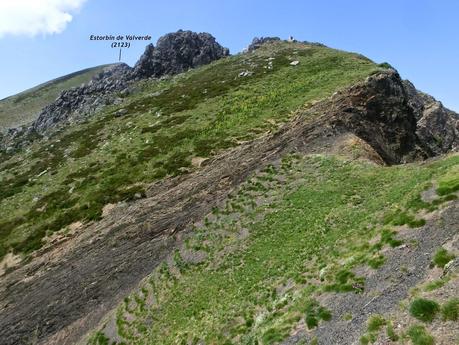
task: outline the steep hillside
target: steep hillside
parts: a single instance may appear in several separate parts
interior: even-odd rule
[[[457,197],[459,188],[458,115],[419,91],[386,64],[379,65],[362,56],[313,44],[267,39],[255,40],[248,52],[232,56],[209,35],[181,31],[161,37],[156,47],[149,46],[134,69],[122,65],[88,85],[67,92],[43,110],[31,127],[3,140],[0,163],[0,339],[6,344],[296,344],[415,343],[419,337],[447,344],[459,335],[454,316],[458,282],[459,226]],[[430,298],[439,305],[428,322],[410,306],[420,298]]]
[[[13,247],[15,254],[28,254],[42,246],[44,237],[75,222],[100,219],[105,205],[135,198],[143,194],[147,184],[167,176],[176,176],[193,168],[193,162],[207,158],[224,149],[235,146],[241,141],[253,139],[287,121],[297,109],[329,95],[341,87],[354,83],[379,69],[375,64],[357,55],[299,44],[280,43],[260,50],[251,55],[238,55],[168,80],[144,82],[137,93],[125,99],[123,104],[107,108],[88,122],[61,132],[46,141],[38,141],[28,149],[2,161],[0,176],[4,182],[0,188],[1,207],[0,212],[1,226],[0,257]],[[296,60],[301,62],[296,67],[289,64]]]
[[[394,167],[385,167],[336,155],[286,154],[279,160],[252,175],[223,202],[179,237],[175,251],[144,280],[136,291],[124,299],[110,317],[103,321],[100,330],[89,339],[93,344],[152,344],[308,344],[316,339],[319,344],[355,344],[361,336],[377,338],[380,330],[371,329],[367,336],[367,320],[377,316],[384,320],[379,327],[383,330],[391,318],[390,313],[408,312],[409,306],[397,304],[406,298],[410,301],[409,290],[434,270],[428,268],[437,251],[449,240],[454,243],[448,255],[459,254],[458,237],[458,203],[448,200],[457,200],[459,156],[455,155],[435,162]],[[457,296],[457,272],[444,278],[453,289],[447,296],[436,296],[436,302],[443,303]],[[447,185],[448,191],[428,202],[421,200],[422,191],[431,188],[434,181],[439,183],[437,192]],[[441,327],[451,333],[446,339],[458,339],[458,328],[438,317],[437,329]],[[393,332],[400,340],[409,338],[407,331],[413,321]],[[387,344],[387,337],[381,331],[381,344]],[[447,336],[440,331],[438,339]],[[434,273],[440,279],[441,271]]]
[[[91,78],[101,72],[105,68],[111,65],[103,65],[82,70],[47,82],[13,96],[0,100],[0,131],[10,128],[26,125],[35,120],[42,108],[49,104],[56,99],[61,91],[89,82]]]

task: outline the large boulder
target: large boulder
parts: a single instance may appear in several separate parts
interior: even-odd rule
[[[145,51],[135,66],[133,74],[135,78],[160,77],[164,75],[171,75],[180,73],[196,67],[204,65],[229,55],[229,50],[221,46],[212,35],[205,33],[198,33],[180,30],[177,32],[168,34],[160,38],[157,43],[156,47],[151,44],[147,46]]]

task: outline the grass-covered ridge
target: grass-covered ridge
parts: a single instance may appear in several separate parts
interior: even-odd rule
[[[103,68],[109,65],[103,65],[79,71],[47,82],[13,96],[0,100],[0,130],[24,125],[33,121],[42,108],[55,100],[61,91],[70,88],[79,86],[90,81],[92,77],[98,73],[102,72]]]
[[[361,265],[371,267],[371,260],[381,256],[386,246],[398,246],[396,228],[384,223],[387,215],[399,210],[408,214],[415,211],[413,201],[435,180],[441,179],[457,169],[459,156],[454,155],[431,163],[386,167],[329,156],[312,156],[302,157],[289,155],[284,158],[279,166],[271,166],[254,176],[241,186],[240,190],[229,198],[225,206],[214,210],[202,223],[197,224],[181,249],[176,252],[168,263],[157,269],[141,286],[138,291],[127,297],[117,310],[113,321],[107,326],[112,335],[115,327],[120,344],[261,344],[277,344],[288,336],[297,325],[304,324],[311,329],[334,316],[317,301],[321,294],[348,292],[360,293],[365,290],[365,278],[355,274],[352,269]],[[387,323],[381,319],[369,321],[368,338]],[[91,344],[103,344],[107,339],[103,328],[91,338]],[[448,309],[449,314],[455,314],[454,306]]]
[[[208,157],[223,149],[237,145],[242,140],[250,140],[288,120],[294,111],[362,79],[381,68],[362,56],[321,47],[298,44],[278,43],[267,45],[253,53],[233,56],[167,80],[142,82],[136,95],[127,97],[123,106],[109,107],[86,123],[71,127],[45,141],[38,141],[28,149],[11,157],[6,157],[0,164],[0,258],[11,250],[18,254],[27,254],[42,246],[44,237],[75,222],[100,219],[104,205],[141,196],[146,185],[155,180],[184,173],[191,168],[192,157]],[[128,113],[120,118],[115,115],[120,108],[126,109]],[[290,62],[298,60],[299,64],[293,67]],[[245,71],[249,72],[246,77],[239,74]]]

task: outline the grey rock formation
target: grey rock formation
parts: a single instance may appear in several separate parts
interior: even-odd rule
[[[99,110],[103,107],[108,104],[114,103],[117,97],[116,92],[126,92],[130,78],[131,68],[125,64],[117,64],[109,67],[95,77],[88,83],[78,87],[62,91],[58,98],[52,103],[44,108],[32,125],[30,130],[40,134],[45,133],[48,129],[60,124],[79,121]]]
[[[278,37],[259,37],[261,38],[255,37],[252,41],[252,42],[246,49],[247,52],[252,52],[260,48],[263,44],[275,42],[280,41],[280,38]]]
[[[278,37],[255,37],[252,41],[250,45],[245,49],[245,52],[252,52],[258,49],[263,45],[269,43],[278,42],[282,40]],[[324,44],[317,42],[302,41],[301,43],[320,47],[326,47]],[[283,41],[293,43],[298,41],[291,36],[286,40]]]
[[[417,90],[412,83],[408,81],[404,81],[404,85],[409,98],[409,104],[413,109],[417,125],[416,130],[416,134],[422,144],[423,148],[429,156],[434,156],[452,150],[457,150],[459,147],[459,115],[443,106],[442,103],[436,100],[431,96]]]
[[[156,77],[160,77],[164,75],[171,75],[184,72],[190,69],[204,65],[229,55],[229,50],[221,46],[212,35],[205,33],[197,33],[179,30],[177,33],[171,33],[161,37],[158,41],[156,47],[151,44],[147,46],[144,53],[136,64],[133,73],[136,78]]]

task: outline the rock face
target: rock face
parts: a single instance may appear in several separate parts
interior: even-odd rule
[[[134,75],[136,78],[157,77],[181,73],[189,69],[204,65],[229,55],[229,50],[221,46],[212,35],[205,33],[196,33],[189,31],[181,31],[163,36],[158,40],[156,47],[151,44],[147,46],[144,53],[134,67]]]
[[[441,102],[437,101],[431,96],[417,90],[412,83],[408,81],[404,81],[404,85],[409,98],[409,104],[413,109],[417,124],[416,130],[416,134],[429,156],[434,156],[452,150],[457,150],[459,145],[459,121],[458,114],[444,107]]]
[[[457,150],[459,146],[459,134],[458,130],[459,118],[458,114],[447,109],[432,97],[419,92],[414,88],[410,82],[403,81],[395,70],[388,70],[368,77],[365,83],[352,87],[345,93],[338,93],[334,95],[331,110],[334,114],[332,123],[335,126],[344,128],[369,143],[378,153],[386,163],[395,164],[432,157],[450,151]]]

